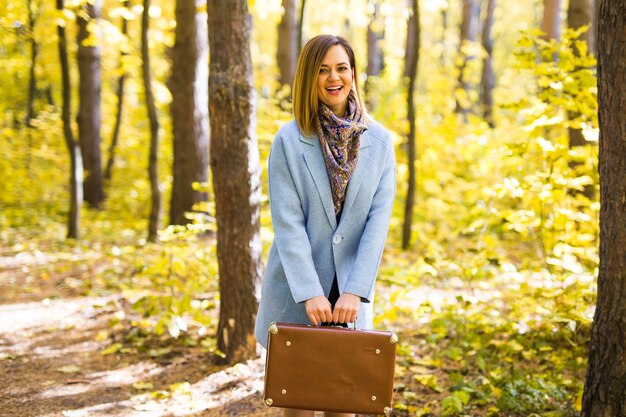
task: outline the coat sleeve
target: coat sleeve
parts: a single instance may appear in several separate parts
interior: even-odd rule
[[[303,211],[300,197],[289,168],[283,142],[285,138],[279,132],[271,148],[268,164],[269,187],[271,216],[274,230],[274,243],[277,247],[281,262],[293,297],[296,303],[300,303],[317,296],[325,295],[314,264],[310,242],[306,231],[305,216]]]
[[[382,256],[387,235],[396,188],[395,157],[393,145],[389,145],[384,169],[377,189],[373,197],[363,233],[359,242],[356,259],[347,281],[344,292],[360,296],[363,302],[370,302],[371,295]]]

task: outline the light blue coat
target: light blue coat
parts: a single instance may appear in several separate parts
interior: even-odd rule
[[[395,191],[395,155],[391,137],[381,124],[369,120],[368,130],[361,135],[358,163],[349,181],[341,218],[337,225],[329,180],[318,137],[303,137],[294,120],[281,127],[272,145],[268,163],[270,204],[274,234],[274,240],[268,256],[255,328],[255,337],[266,348],[268,326],[273,321],[310,324],[303,301],[321,295],[328,296],[336,272],[340,294],[346,292],[360,296],[362,300],[357,320],[357,328],[372,328],[374,285],[386,239]]]

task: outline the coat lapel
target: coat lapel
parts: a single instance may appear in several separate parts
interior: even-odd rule
[[[304,159],[313,178],[326,214],[334,231],[337,227],[337,220],[335,214],[330,183],[318,137],[306,138],[300,136],[300,140],[311,147],[303,152]],[[342,218],[348,213],[354,202],[363,179],[367,175],[367,171],[369,163],[369,156],[370,138],[366,131],[360,138],[359,160],[355,169],[349,181],[342,213]]]
[[[301,136],[300,140],[305,143],[313,146],[303,153],[304,158],[308,168],[313,178],[326,214],[333,230],[337,228],[337,221],[335,216],[331,189],[325,164],[318,137],[309,138],[305,138]]]
[[[351,208],[355,200],[364,177],[367,176],[368,167],[370,166],[369,157],[369,152],[370,140],[367,131],[361,136],[361,140],[359,152],[359,158],[357,162],[357,165],[349,181],[346,193],[344,204],[342,211],[341,218],[347,215]]]

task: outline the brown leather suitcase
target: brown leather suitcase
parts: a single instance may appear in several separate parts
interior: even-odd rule
[[[368,414],[391,414],[392,402],[397,336],[391,331],[357,330],[334,327],[322,327],[280,323],[272,323],[269,328],[265,375],[264,401],[267,406],[272,406],[308,410]]]

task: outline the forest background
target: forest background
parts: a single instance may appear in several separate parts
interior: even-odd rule
[[[393,328],[401,337],[396,374],[395,415],[572,416],[580,413],[590,331],[595,301],[599,235],[597,90],[593,46],[586,29],[568,30],[568,4],[556,1],[556,13],[539,0],[494,2],[429,0],[419,3],[417,78],[411,82],[407,49],[407,25],[414,6],[403,0],[308,2],[302,16],[302,41],[320,33],[342,34],[354,44],[370,113],[393,133],[398,161],[398,191],[386,250],[379,275],[376,328]],[[225,369],[218,359],[227,355],[218,347],[220,292],[215,236],[218,226],[210,171],[205,183],[194,186],[200,202],[182,221],[173,215],[175,139],[173,118],[177,85],[172,80],[177,25],[176,2],[153,0],[149,10],[149,54],[159,139],[156,159],[165,215],[158,221],[158,237],[150,233],[151,201],[150,145],[155,131],[146,111],[140,37],[143,6],[137,2],[105,1],[99,19],[89,18],[86,4],[72,0],[60,12],[49,1],[10,1],[0,4],[1,27],[0,50],[0,146],[2,150],[0,193],[1,290],[3,304],[98,298],[96,310],[107,318],[105,327],[89,327],[89,321],[59,328],[94,335],[103,360],[172,362],[192,354]],[[62,89],[57,30],[59,23],[67,32],[74,115],[86,101],[78,87],[79,18],[87,18],[81,45],[98,49],[101,60],[101,165],[104,172],[113,149],[115,155],[99,201],[81,207],[79,239],[67,239],[71,164],[62,126]],[[266,160],[276,129],[290,118],[289,88],[279,82],[278,27],[285,10],[280,0],[248,1],[252,24],[250,45],[256,94],[257,135],[261,166],[260,233],[265,254],[273,237],[267,194]],[[195,393],[188,374],[166,384],[135,381],[122,394],[131,397],[150,392],[161,401]],[[24,355],[13,352],[0,355],[2,367],[16,366]],[[125,80],[123,112],[117,127],[118,89],[122,74]],[[378,49],[378,71],[368,65],[372,32]],[[59,373],[79,374],[88,381],[86,369],[68,366]],[[24,392],[7,401],[15,408],[26,403]],[[194,13],[198,21],[207,21],[206,6],[199,5]],[[81,408],[67,401],[48,406],[60,410]],[[413,93],[414,117],[408,117],[407,89]],[[483,68],[492,67],[494,85],[489,87]],[[407,214],[407,194],[414,193],[414,205]],[[491,32],[484,30],[492,7]],[[208,59],[203,64],[208,78]]]

